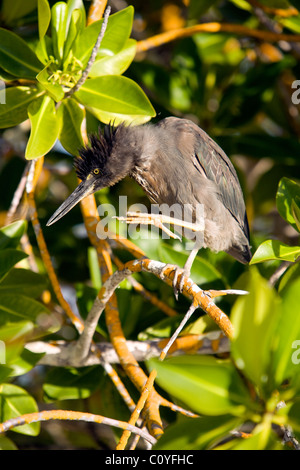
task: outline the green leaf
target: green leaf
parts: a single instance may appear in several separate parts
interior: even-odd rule
[[[13,266],[17,263],[28,256],[28,255],[21,251],[9,248],[4,249],[6,250],[0,251],[0,281],[5,277]]]
[[[174,424],[169,425],[165,430],[164,434],[154,446],[153,450],[157,451],[162,450],[208,450],[216,442],[227,435],[241,423],[240,418],[234,418],[230,415],[223,415],[219,416],[204,416],[200,418],[189,418],[183,417]]]
[[[130,6],[114,14],[109,17],[107,27],[98,54],[99,58],[104,55],[112,56],[122,50],[126,43],[131,33],[134,9]],[[101,20],[93,23],[83,30],[82,34],[79,35],[76,42],[76,47],[74,53],[76,57],[83,65],[85,67],[90,57],[93,48],[96,42],[102,26],[103,20]]]
[[[12,127],[17,125],[24,121],[28,118],[27,110],[29,105],[45,92],[35,88],[24,86],[19,86],[17,87],[11,87],[6,90],[6,103],[1,104],[0,109],[0,128]]]
[[[282,298],[282,303],[281,314],[278,320],[274,336],[274,340],[272,364],[272,370],[271,372],[274,378],[275,386],[279,386],[286,380],[291,380],[294,376],[296,379],[299,375],[299,357],[298,359],[300,342],[300,318],[298,313],[300,298],[300,279],[297,279],[285,288]]]
[[[18,450],[17,446],[16,446],[12,440],[8,438],[4,435],[0,435],[0,450]]]
[[[0,45],[1,67],[6,71],[14,76],[23,78],[34,79],[43,66],[33,51],[26,43],[26,42],[14,33],[10,31],[0,28]]]
[[[24,414],[37,412],[38,408],[34,398],[28,394],[25,390],[20,387],[13,384],[5,384],[0,384],[0,421],[3,422],[10,419],[15,418]],[[13,431],[23,434],[33,436],[39,435],[40,423],[32,423],[13,428]]]
[[[38,81],[42,86],[55,101],[57,102],[61,101],[64,97],[64,91],[61,85],[57,82],[51,82],[48,70],[49,64],[48,62],[46,65],[40,73],[36,77]]]
[[[69,28],[70,22],[74,11],[77,10],[80,12],[81,24],[79,31],[85,27],[86,23],[86,14],[84,5],[82,0],[68,0],[67,5],[68,9],[67,14],[67,28]]]
[[[73,56],[71,50],[75,41],[75,40],[79,33],[82,26],[82,15],[80,10],[74,10],[71,17],[66,40],[64,46],[64,53],[63,60],[65,68],[69,60]]]
[[[28,269],[12,268],[4,279],[0,284],[0,295],[4,294],[13,293],[17,291],[19,296],[19,294],[25,295],[29,297],[36,298],[42,294],[44,290],[49,286],[44,276],[29,270]]]
[[[64,45],[66,40],[67,26],[67,20],[68,10],[66,2],[58,2],[53,5],[51,11],[51,15],[52,19],[51,24],[51,28],[53,48],[54,54],[60,65],[61,65],[63,57],[64,51]]]
[[[216,0],[203,0],[200,2],[197,0],[191,0],[189,3],[188,11],[189,9],[188,17],[191,19],[197,19],[201,16],[218,1]]]
[[[55,110],[55,104],[52,98],[46,95],[41,99],[34,102],[29,106],[28,113],[31,123],[31,131],[29,140],[27,144],[25,155],[26,159],[30,160],[36,158],[38,158],[46,154],[50,151],[58,137],[60,127],[60,123]]]
[[[208,261],[204,259],[199,256],[197,256],[194,261],[191,271],[191,277],[195,283],[200,284],[208,283],[217,280],[222,279],[221,273],[212,265]],[[187,255],[171,247],[166,244],[161,244],[159,247],[159,259],[163,262],[177,265],[183,267],[187,259]]]
[[[21,354],[23,350],[25,342],[28,338],[29,334],[33,331],[34,327],[33,323],[29,321],[19,321],[11,323],[9,322],[0,327],[0,340],[4,342],[5,346],[5,364],[11,366],[13,361],[19,360]],[[12,368],[10,375],[14,375]]]
[[[276,201],[277,207],[279,214],[299,232],[292,210],[292,202],[296,200],[296,201],[300,199],[300,184],[297,182],[285,177],[284,177],[279,181],[278,189],[276,197]]]
[[[239,283],[238,288],[245,288],[249,293],[247,296],[241,297],[235,302],[231,312],[231,318],[234,328],[234,336],[232,344],[232,356],[237,366],[241,371],[245,375],[257,386],[263,391],[271,387],[273,378],[270,373],[271,347],[275,328],[277,324],[279,312],[279,299],[274,291],[256,269],[252,268],[243,278]]]
[[[48,1],[49,0],[38,0],[38,22],[39,38],[41,41],[44,37],[48,29],[50,22],[51,18],[51,14],[50,7]]]
[[[59,368],[57,367],[48,373],[43,386],[43,390],[47,396],[48,400],[59,400],[85,398],[89,397],[97,388],[100,384],[99,377],[99,367],[86,367],[81,369],[69,368]]]
[[[1,294],[0,301],[0,311],[2,316],[1,321],[5,319],[4,316],[5,314],[10,321],[15,321],[20,318],[28,320],[35,322],[39,322],[39,316],[46,315],[50,314],[49,310],[41,303],[31,298],[27,297],[23,295],[7,294]]]
[[[252,260],[251,258],[250,264],[254,264],[270,260],[282,260],[295,262],[300,255],[300,246],[289,246],[283,243],[278,240],[267,240],[260,245],[254,254]]]
[[[14,21],[25,16],[36,8],[36,0],[14,0],[13,2],[10,0],[3,0],[1,14],[3,18],[5,24],[9,24]]]
[[[281,18],[279,19],[280,23],[285,27],[289,29],[295,33],[298,34],[300,33],[300,15],[297,16],[283,19]]]
[[[116,125],[121,122],[140,124],[148,121],[151,117],[155,116],[155,112],[149,100],[139,86],[133,81],[126,77],[113,75],[115,76],[106,76],[90,79],[86,81],[74,96],[93,114],[104,123],[108,123],[114,119]]]
[[[250,407],[250,397],[246,388],[237,371],[231,361],[225,360],[220,360],[213,357],[203,356],[179,356],[181,357],[167,358],[162,362],[158,360],[154,359],[147,361],[148,368],[157,370],[157,383],[165,390],[175,398],[180,400],[187,406],[194,411],[201,414],[215,416],[229,413],[240,416],[244,414],[246,409]]]
[[[93,65],[89,74],[91,78],[104,75],[120,75],[124,73],[127,69],[133,60],[135,56],[136,52],[136,41],[129,38],[125,46],[121,51],[116,54],[112,56],[105,56],[95,61]]]
[[[0,229],[0,250],[7,248],[16,248],[19,244],[21,238],[27,230],[27,222],[24,220],[19,220],[8,225]]]
[[[61,121],[62,123],[60,133],[58,137],[61,143],[66,150],[73,155],[78,154],[78,149],[84,145],[81,131],[81,127],[83,120],[85,116],[85,112],[82,108],[76,101],[71,98],[63,100],[58,110],[58,113],[61,117]]]

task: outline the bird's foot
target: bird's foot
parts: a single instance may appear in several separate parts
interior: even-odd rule
[[[183,287],[186,281],[190,276],[190,271],[189,269],[176,267],[174,272],[174,276],[172,284],[175,298],[178,300],[178,295],[183,292]]]
[[[178,297],[179,293],[182,293],[184,284],[186,280],[190,277],[190,270],[185,268],[180,268],[170,264],[166,264],[163,269],[162,273],[161,274],[161,278],[163,278],[164,273],[165,269],[170,268],[174,271],[174,276],[172,281],[172,285],[175,298],[178,300]]]

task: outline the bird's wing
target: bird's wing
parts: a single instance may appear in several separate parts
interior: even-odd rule
[[[249,238],[249,228],[245,208],[243,195],[235,168],[225,153],[212,138],[192,121],[171,117],[163,120],[161,125],[167,129],[170,125],[174,131],[174,126],[176,127],[177,145],[183,155],[192,158],[195,168],[204,176],[215,183],[218,189],[219,198],[226,208],[238,222],[248,240]]]

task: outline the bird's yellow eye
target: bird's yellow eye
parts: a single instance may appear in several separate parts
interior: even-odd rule
[[[94,175],[98,175],[99,173],[99,169],[97,168],[93,170]]]

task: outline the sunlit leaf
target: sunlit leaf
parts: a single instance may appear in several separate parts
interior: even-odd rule
[[[206,356],[179,356],[161,361],[154,359],[147,361],[148,366],[152,369],[156,369],[157,373],[157,383],[165,390],[174,397],[180,400],[192,410],[198,413],[212,416],[229,413],[236,415],[242,415],[250,404],[250,398],[248,392],[232,362],[227,360],[221,360]]]
[[[133,60],[135,56],[136,52],[136,41],[131,39],[130,38],[127,42],[125,47],[119,52],[111,56],[105,56],[95,61],[90,72],[90,77],[95,77],[105,75],[114,75],[123,74],[127,69]]]
[[[75,94],[74,96],[96,116],[100,120],[106,124],[115,119],[115,125],[123,121],[130,123],[139,124],[147,121],[156,114],[149,100],[140,87],[133,81],[126,77],[114,75],[115,76],[104,76],[87,80]]]
[[[40,90],[36,88],[24,86],[18,86],[16,87],[11,87],[6,90],[6,102],[0,105],[0,128],[12,127],[17,125],[24,121],[28,118],[27,110],[29,105],[45,92]]]
[[[70,153],[74,155],[78,154],[78,149],[83,146],[83,140],[81,131],[81,127],[85,114],[84,110],[76,101],[71,98],[63,100],[57,114],[61,115],[61,121],[62,123],[60,133],[58,138],[65,149]]]
[[[58,2],[53,5],[51,12],[51,18],[52,16],[51,25],[51,30],[52,38],[54,53],[56,59],[61,62],[63,58],[64,49],[64,45],[66,40],[67,26],[67,13],[68,15],[67,4],[64,2]]]
[[[263,394],[264,389],[269,389],[272,383],[273,378],[270,371],[271,349],[274,333],[278,319],[280,304],[279,299],[275,292],[264,278],[262,278],[257,270],[254,268],[243,277],[244,282],[240,281],[238,288],[241,284],[250,294],[237,299],[232,309],[230,317],[234,327],[234,336],[232,344],[232,356],[237,366],[241,371],[245,375],[258,387]]]
[[[300,199],[300,184],[297,182],[290,179],[286,177],[284,177],[280,180],[276,197],[276,202],[278,211],[283,218],[289,223],[299,232],[297,225],[296,221],[295,221],[292,209],[292,202]]]
[[[260,245],[254,254],[251,260],[250,264],[254,264],[270,260],[275,260],[296,261],[300,254],[300,246],[290,246],[283,243],[278,240],[267,240]]]
[[[24,414],[37,412],[38,408],[34,398],[30,394],[20,387],[13,384],[0,384],[0,421],[3,422],[10,419],[15,418]],[[13,428],[13,431],[31,436],[35,436],[39,433],[40,423],[32,423]]]
[[[12,248],[17,248],[21,238],[24,234],[27,228],[27,221],[23,220],[19,220],[3,227],[0,230],[0,250],[7,248],[7,247]]]
[[[47,95],[45,97],[34,102],[29,106],[28,113],[31,123],[31,131],[29,140],[27,144],[25,155],[26,159],[30,160],[36,158],[38,158],[46,154],[50,151],[58,137],[60,127],[60,123],[55,109],[55,105],[53,99]]]

